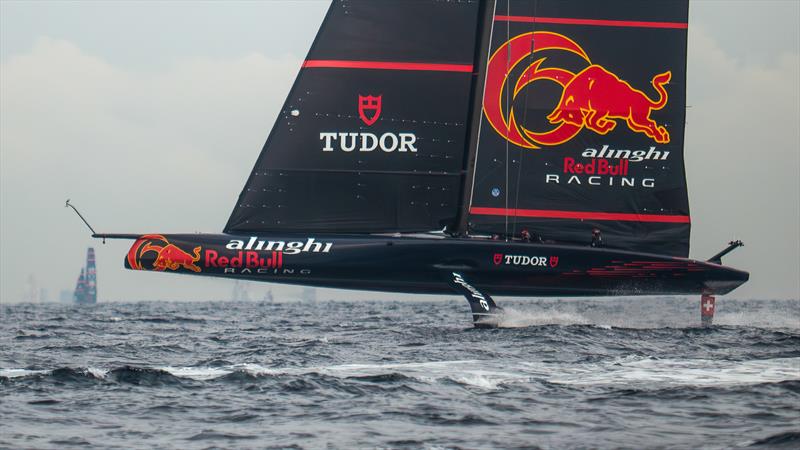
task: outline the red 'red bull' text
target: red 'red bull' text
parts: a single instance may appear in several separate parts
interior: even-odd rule
[[[218,252],[214,250],[206,250],[205,253],[204,263],[206,268],[249,268],[253,269],[258,268],[281,268],[283,265],[283,251],[273,251],[266,257],[262,256],[263,254],[256,251],[239,251],[231,256],[220,256]]]
[[[574,174],[605,175],[617,175],[624,176],[628,175],[628,171],[629,161],[625,160],[620,160],[616,163],[612,164],[606,159],[591,158],[588,162],[584,163],[576,162],[575,158],[567,157],[564,160],[564,173]]]

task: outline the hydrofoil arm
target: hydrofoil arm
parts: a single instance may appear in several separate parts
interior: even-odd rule
[[[450,272],[448,276],[448,280],[452,289],[466,298],[470,306],[473,317],[473,323],[476,328],[496,328],[499,316],[503,311],[488,294],[483,293],[474,287],[458,272]]]

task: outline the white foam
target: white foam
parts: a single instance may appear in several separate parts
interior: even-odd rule
[[[37,370],[19,369],[15,369],[0,369],[0,377],[13,378],[23,377],[32,375],[41,374],[47,374],[52,371],[46,370]]]
[[[590,323],[587,319],[578,313],[572,312],[559,311],[554,308],[543,310],[519,310],[512,308],[504,308],[503,313],[499,316],[497,325],[502,328],[518,328],[543,325],[550,325],[554,324],[559,325],[587,324]]]
[[[101,368],[89,367],[88,369],[87,367],[87,372],[91,375],[96,378],[101,379],[105,378],[109,371],[109,369]]]
[[[185,378],[202,381],[215,379],[226,375],[232,372],[232,370],[221,368],[199,367],[177,367],[167,366],[158,368],[176,377]]]
[[[744,312],[726,313],[722,311],[717,311],[714,320],[714,325],[744,326],[748,327],[771,328],[785,328],[796,329],[800,328],[800,316],[793,312],[779,311],[759,311],[755,312],[751,311]]]
[[[700,359],[696,360],[654,359],[640,359],[609,363],[594,364],[565,368],[565,372],[547,380],[554,383],[577,385],[628,385],[635,384],[653,387],[666,386],[729,386],[754,384],[792,380],[800,380],[800,358],[778,358],[763,360],[741,361],[724,361]]]

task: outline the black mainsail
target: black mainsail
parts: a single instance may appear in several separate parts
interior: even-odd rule
[[[299,231],[365,233],[426,231],[443,228],[455,221],[464,177],[464,157],[469,126],[470,94],[477,79],[475,61],[480,3],[390,0],[386,1],[337,1],[333,2],[275,124],[225,228],[226,233],[265,231]]]
[[[517,235],[523,227],[547,240],[588,244],[592,228],[601,229],[607,246],[645,252],[688,256],[690,221],[683,155],[685,106],[688,0],[654,2],[628,1],[499,1],[495,13],[476,166],[469,207],[471,232]]]
[[[476,325],[503,314],[491,295],[537,296],[700,295],[703,324],[710,324],[716,295],[724,295],[748,280],[748,273],[723,266],[721,258],[742,243],[737,241],[707,261],[688,260],[690,221],[683,155],[688,0],[642,1],[538,0],[459,1],[429,0],[334,0],[305,62],[235,206],[223,234],[94,235],[98,238],[136,238],[124,261],[127,268],[325,287],[416,293],[460,293],[468,300]],[[523,228],[539,239],[524,239]]]
[[[658,2],[618,1],[501,0],[493,2],[389,1],[334,1],[227,224],[224,232],[297,231],[363,233],[414,232],[447,229],[465,234],[497,234],[514,237],[525,227],[549,241],[579,244],[588,243],[592,229],[601,230],[609,247],[680,256],[688,256],[690,221],[683,157],[688,0]]]

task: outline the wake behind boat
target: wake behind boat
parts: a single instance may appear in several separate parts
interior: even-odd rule
[[[674,294],[701,295],[701,318],[710,325],[716,295],[725,295],[748,280],[748,273],[723,266],[720,258],[741,244],[737,241],[707,261],[688,260],[690,220],[683,156],[688,0],[652,3],[539,0],[460,2],[420,1],[334,1],[222,234],[93,234],[97,237],[136,239],[124,261],[127,268],[338,288],[433,294],[457,292],[469,301],[476,326],[491,326],[500,309],[490,296],[600,296]]]

